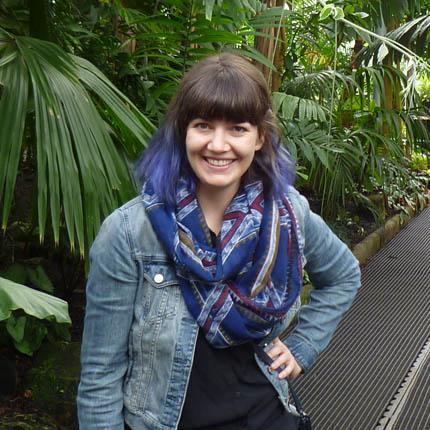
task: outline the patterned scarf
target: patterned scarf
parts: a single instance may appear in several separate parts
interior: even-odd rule
[[[286,195],[282,199],[264,198],[262,182],[255,182],[240,189],[225,212],[220,234],[214,247],[211,243],[209,232],[195,194],[189,191],[184,181],[179,181],[177,188],[176,210],[168,210],[147,181],[143,186],[142,195],[147,214],[158,237],[173,260],[183,297],[190,312],[204,332],[207,339],[214,347],[223,348],[253,340],[258,340],[269,334],[274,324],[282,319],[298,296],[302,283],[301,253],[299,237],[300,233],[290,200]]]

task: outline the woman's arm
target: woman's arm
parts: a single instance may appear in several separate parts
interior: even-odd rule
[[[81,355],[81,364],[82,368],[77,400],[80,429],[85,430],[101,429],[120,430],[124,429],[123,408],[123,381],[128,362],[128,338],[133,316],[134,302],[138,280],[136,264],[132,258],[129,240],[127,235],[126,220],[121,210],[117,210],[104,221],[90,251],[90,261],[91,267],[86,289],[86,310]]]
[[[301,308],[299,312],[297,325],[284,342],[295,358],[302,369],[306,371],[310,368],[318,356],[328,344],[341,318],[350,306],[360,284],[360,270],[358,262],[349,249],[330,229],[321,217],[312,212],[306,199],[294,190],[303,210],[303,222],[305,241],[304,253],[307,261],[305,268],[314,287],[311,292],[309,303]]]

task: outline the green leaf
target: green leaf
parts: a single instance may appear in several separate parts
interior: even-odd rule
[[[243,49],[229,48],[224,50],[226,51],[239,54],[250,58],[257,61],[272,70],[276,70],[276,69],[272,62],[266,57],[254,48],[249,46],[248,46]]]
[[[129,129],[132,134],[137,138],[142,145],[140,152],[147,143],[155,130],[155,126],[144,115],[140,113],[139,109],[125,96],[92,64],[83,58],[72,56],[78,66],[77,74],[80,80],[90,89],[101,98],[102,101],[107,105],[118,118],[123,126]]]
[[[17,56],[17,52],[15,51],[6,55],[1,58],[0,59],[0,67],[2,67],[8,64],[8,63],[14,61]]]
[[[3,204],[2,229],[6,228],[8,218],[11,207],[21,152],[27,109],[27,103],[29,88],[29,83],[28,74],[22,59],[17,57],[0,68],[0,81],[3,86],[0,102],[0,200]]]
[[[333,5],[329,4],[329,5],[324,6],[320,13],[320,18],[318,18],[322,21],[328,18],[333,12]]]
[[[330,165],[327,153],[325,150],[317,146],[314,149],[319,159],[323,165],[326,169],[330,169]]]
[[[54,287],[51,281],[46,274],[42,266],[39,265],[34,269],[28,266],[26,268],[28,276],[29,281],[37,288],[46,292],[50,293],[54,293]]]
[[[300,121],[306,120],[326,121],[326,114],[323,107],[316,102],[315,101],[283,93],[275,92],[272,97],[273,99],[274,111],[280,115],[284,119],[293,119],[297,113]]]
[[[194,34],[190,36],[190,40],[194,43],[198,44],[211,43],[218,43],[235,44],[239,44],[242,42],[242,38],[236,34],[223,31],[208,30],[203,34]]]
[[[335,7],[334,18],[334,20],[339,20],[344,18],[345,16],[345,14],[342,8],[340,7]]]
[[[383,59],[389,54],[389,50],[386,45],[385,43],[382,43],[378,50],[378,56],[377,54],[378,63],[382,63]]]
[[[48,332],[46,326],[40,321],[34,318],[28,318],[25,328],[24,337],[20,342],[14,341],[15,347],[21,352],[27,355],[31,356],[35,351],[39,349],[42,343]]]
[[[345,14],[354,14],[355,9],[353,5],[350,4],[346,6],[344,10]]]
[[[212,20],[212,16],[213,10],[215,4],[215,0],[206,0],[204,1],[205,7],[205,16],[208,21],[210,21]]]
[[[276,116],[277,115],[281,108],[285,95],[284,93],[277,92],[273,92],[272,95],[272,106],[273,112]]]
[[[102,218],[136,193],[125,155],[136,157],[146,145],[154,129],[152,123],[95,67],[85,60],[69,55],[54,44],[33,38],[17,36],[9,39],[8,48],[15,58],[9,57],[0,69],[0,81],[3,85],[0,102],[0,194],[2,205],[2,227],[6,227],[12,202],[23,140],[28,99],[34,106],[37,164],[37,210],[40,239],[43,240],[47,221],[50,220],[55,242],[59,241],[61,226],[66,226],[72,251],[77,241],[81,255],[85,253],[98,230]]]
[[[369,17],[369,14],[364,12],[355,12],[352,14],[360,18],[364,19]]]
[[[72,323],[68,311],[68,303],[58,298],[0,277],[0,321],[4,320],[10,317],[14,310],[21,309],[27,314],[42,319],[54,320],[59,323]]]
[[[285,95],[284,102],[283,100],[282,107],[282,114],[285,119],[293,119],[295,113],[299,105],[300,99],[297,97],[289,95]]]
[[[17,318],[15,318],[12,314],[9,319],[7,321],[6,327],[8,332],[15,342],[20,342],[23,340],[27,318],[26,316],[21,316]]]

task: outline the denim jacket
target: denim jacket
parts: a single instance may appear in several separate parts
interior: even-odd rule
[[[80,430],[122,430],[126,421],[132,429],[170,430],[177,428],[185,398],[194,355],[198,326],[188,311],[179,288],[174,268],[153,231],[140,197],[136,197],[114,212],[104,221],[90,251],[91,268],[86,290],[87,302],[81,356],[82,370],[77,399]],[[284,341],[304,371],[308,371],[320,352],[327,346],[340,319],[351,303],[360,284],[360,271],[357,261],[344,243],[337,238],[319,216],[310,211],[307,200],[291,187],[289,193],[300,228],[303,250],[302,261],[313,285],[309,303],[301,307],[299,299],[285,317],[260,344],[269,344],[272,339],[283,334],[293,318],[297,313],[297,322]],[[265,364],[255,357],[259,366],[278,392],[280,400],[289,411],[294,413],[294,407],[289,403],[287,382],[268,372]]]

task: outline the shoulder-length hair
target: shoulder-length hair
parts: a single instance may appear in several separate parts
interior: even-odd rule
[[[288,152],[281,142],[280,135],[271,108],[271,100],[265,79],[259,70],[243,57],[227,53],[222,53],[204,59],[195,65],[186,73],[181,82],[176,96],[169,106],[165,119],[152,138],[149,145],[136,165],[136,177],[142,182],[149,180],[157,193],[166,204],[174,206],[176,199],[176,185],[180,177],[186,177],[191,189],[195,189],[196,178],[186,156],[185,141],[187,126],[193,119],[200,118],[207,120],[226,120],[230,122],[249,122],[258,127],[259,134],[263,139],[263,146],[255,155],[253,162],[242,180],[247,183],[260,178],[264,184],[265,192],[272,192],[276,199],[280,197],[294,181],[295,167]]]

